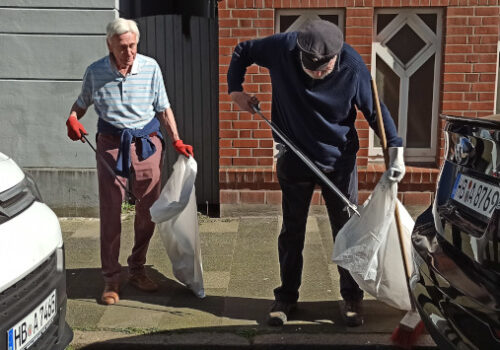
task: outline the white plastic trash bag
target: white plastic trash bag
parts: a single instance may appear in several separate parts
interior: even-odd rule
[[[152,221],[158,224],[159,232],[162,240],[172,264],[174,276],[189,288],[200,298],[204,298],[203,274],[197,214],[195,190],[195,182],[197,170],[197,164],[193,157],[187,157],[180,155],[173,167],[173,171],[157,200],[150,209]]]
[[[398,233],[394,217],[395,203],[397,202],[401,221],[403,229],[404,245],[410,270],[412,268],[411,247],[410,239],[414,221],[401,203],[397,198],[397,183],[391,184],[381,181],[360,209],[360,217],[354,215],[339,232],[335,241],[332,261],[350,271],[353,278],[364,291],[391,306],[403,310],[410,310],[411,307],[399,242]]]

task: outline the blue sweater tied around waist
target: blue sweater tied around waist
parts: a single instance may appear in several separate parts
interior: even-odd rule
[[[163,140],[163,137],[160,130],[160,123],[158,119],[154,118],[146,125],[141,129],[121,129],[116,127],[100,118],[98,119],[98,133],[120,136],[120,143],[117,161],[115,168],[116,174],[128,178],[130,174],[131,159],[130,150],[132,141],[135,137],[135,142],[140,144],[136,150],[141,150],[139,156],[141,160],[147,159],[156,152],[156,147],[150,138],[149,134],[156,132],[158,136]]]

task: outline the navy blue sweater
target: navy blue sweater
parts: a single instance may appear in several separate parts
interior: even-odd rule
[[[236,46],[227,74],[228,92],[243,91],[242,85],[247,67],[254,63],[269,69],[272,85],[272,120],[292,141],[325,171],[331,171],[353,160],[359,148],[358,136],[355,127],[356,107],[361,111],[371,127],[378,134],[376,122],[376,111],[372,96],[371,77],[361,57],[352,47],[345,43],[340,54],[333,72],[322,80],[310,78],[303,70],[300,62],[299,53],[296,43],[297,32],[291,32],[243,42]],[[397,134],[395,124],[386,106],[381,103],[382,112],[389,147],[402,146],[402,140]],[[275,141],[282,141],[274,134]]]

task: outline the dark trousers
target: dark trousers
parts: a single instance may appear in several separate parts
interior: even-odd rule
[[[134,240],[134,245],[130,256],[127,261],[131,275],[143,272],[149,243],[154,231],[155,225],[151,220],[149,209],[159,196],[161,188],[162,140],[156,136],[151,138],[156,147],[156,152],[147,159],[142,160],[137,156],[135,142],[131,146],[131,166],[135,175],[130,187],[133,193],[140,201],[135,203]],[[121,229],[121,208],[125,193],[118,181],[101,162],[98,156],[97,162],[100,208],[100,235],[102,272],[105,282],[119,282],[121,267],[119,260]],[[114,168],[118,154],[120,138],[115,136],[99,134],[97,140],[97,152]],[[126,185],[126,178],[118,176],[119,181]]]
[[[274,290],[276,300],[295,302],[299,299],[299,290],[303,265],[303,258],[302,253],[304,245],[307,217],[314,188],[316,184],[321,186],[322,194],[325,201],[334,240],[341,227],[348,221],[350,215],[345,209],[345,205],[342,200],[319,179],[292,151],[288,150],[277,160],[277,174],[282,192],[283,225],[278,240],[278,247],[280,268],[281,286]],[[343,165],[336,170],[326,175],[342,192],[353,203],[357,204],[357,169],[355,159],[349,164]],[[339,266],[338,270],[340,275],[340,291],[344,300],[359,300],[363,298],[363,292],[346,269]]]

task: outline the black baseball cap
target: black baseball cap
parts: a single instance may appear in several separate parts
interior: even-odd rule
[[[339,28],[334,24],[328,21],[322,20],[313,20],[306,25],[306,26],[299,30],[297,38],[297,45],[300,50],[300,54],[302,62],[305,68],[312,70],[320,70],[326,68],[329,61],[341,51],[343,43],[343,35]]]

